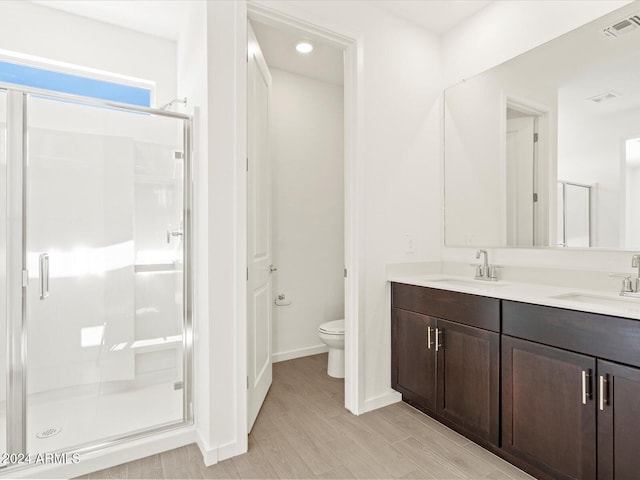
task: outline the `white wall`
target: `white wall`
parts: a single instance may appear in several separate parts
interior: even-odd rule
[[[185,2],[184,22],[177,44],[177,89],[179,96],[188,98],[188,110],[194,117],[192,136],[192,156],[193,178],[192,254],[193,308],[192,316],[194,331],[194,373],[193,377],[194,415],[198,438],[198,444],[208,464],[218,460],[210,408],[212,384],[209,380],[210,363],[214,357],[209,348],[210,340],[209,298],[208,203],[209,194],[208,135],[208,84],[207,53],[207,3],[198,1]]]
[[[272,351],[274,362],[316,353],[325,346],[318,337],[317,326],[324,322],[344,318],[344,188],[343,87],[271,67],[272,82],[269,125],[272,153],[273,260],[278,269],[274,276],[274,295],[284,294],[291,305],[284,307],[274,306]]]
[[[194,152],[193,192],[194,206],[193,258],[194,282],[194,395],[197,441],[207,465],[247,451],[246,420],[246,331],[243,320],[246,315],[246,238],[240,233],[244,227],[238,212],[246,208],[246,38],[246,6],[243,2],[227,1],[205,2],[189,0],[178,44],[178,83],[180,96],[187,96],[195,119],[193,144]]]
[[[212,449],[219,460],[244,452],[247,448],[246,421],[246,300],[246,225],[239,212],[246,212],[247,98],[246,52],[247,30],[246,3],[222,0],[207,3],[206,19],[207,25],[206,55],[207,59],[207,131],[208,153],[206,161],[208,166],[206,182],[208,208],[206,225],[208,257],[206,265],[199,262],[207,270],[208,280],[205,294],[209,303],[208,317],[195,320],[209,322],[207,337],[197,339],[208,347],[208,364],[202,367],[201,374],[195,381],[208,389],[209,402],[200,407],[209,410],[210,420],[207,427]]]
[[[27,54],[127,76],[156,81],[156,102],[160,105],[176,98],[176,43],[172,41],[63,12],[24,1],[1,1],[0,6],[0,49]]]
[[[552,2],[521,1],[515,2],[494,2],[467,21],[444,35],[442,40],[445,77],[445,85],[449,86],[479,73],[597,18],[630,3],[626,1],[571,1]],[[496,248],[490,250],[490,260],[496,264],[600,270],[607,272],[626,271],[630,269],[630,255],[626,252],[586,251],[571,251],[551,249]],[[473,259],[476,249],[443,247],[443,260],[467,262]],[[616,279],[612,279],[612,292],[620,284]]]

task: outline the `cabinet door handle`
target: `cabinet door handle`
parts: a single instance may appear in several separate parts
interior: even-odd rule
[[[428,349],[431,349],[432,342],[431,339],[431,328],[429,325],[427,328],[427,345]]]
[[[440,350],[443,346],[441,342],[443,331],[437,328],[435,330],[435,350],[436,352]]]
[[[601,411],[604,410],[604,405],[608,403],[608,396],[606,390],[608,385],[608,381],[606,375],[601,375],[599,378],[599,408]]]
[[[582,370],[582,404],[587,404],[587,400],[592,398],[591,389],[591,370],[586,371]]]

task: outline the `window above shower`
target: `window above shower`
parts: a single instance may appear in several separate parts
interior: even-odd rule
[[[59,62],[55,62],[29,56],[19,56],[12,53],[8,54],[0,51],[0,83],[13,85],[108,101],[143,107],[152,107],[155,90],[155,83],[149,81],[110,73]]]

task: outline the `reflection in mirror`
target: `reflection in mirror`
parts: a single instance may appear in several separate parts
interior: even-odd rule
[[[567,247],[580,247],[585,248],[591,246],[591,186],[559,181],[557,201],[558,205],[558,246]]]
[[[626,140],[625,145],[624,172],[624,190],[626,194],[624,232],[625,244],[635,249],[640,248],[640,218],[637,217],[640,210],[640,138],[632,138]]]
[[[604,17],[446,90],[444,106],[445,144],[445,242],[447,246],[594,247],[612,249],[640,249],[640,83],[640,15],[640,4],[635,2]],[[611,27],[628,18],[632,26],[611,36]]]
[[[507,197],[506,201],[507,213],[506,225],[507,233],[507,246],[523,246],[546,245],[547,225],[548,217],[545,208],[540,208],[542,203],[546,208],[546,202],[539,193],[543,182],[540,176],[548,171],[547,165],[548,161],[546,150],[541,151],[538,147],[540,140],[540,134],[542,130],[546,139],[546,112],[507,100],[506,108],[506,185]]]

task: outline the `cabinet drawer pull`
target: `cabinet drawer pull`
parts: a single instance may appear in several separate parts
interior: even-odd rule
[[[435,330],[435,350],[436,352],[440,350],[443,346],[441,342],[443,331],[437,328]]]
[[[429,325],[427,328],[427,345],[428,349],[431,349],[432,344],[431,337],[431,328]]]

